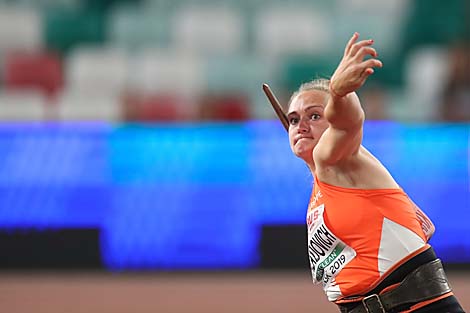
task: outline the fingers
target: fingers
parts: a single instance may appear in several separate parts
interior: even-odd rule
[[[376,59],[370,59],[365,61],[360,64],[360,67],[364,69],[361,73],[360,77],[362,78],[360,79],[365,79],[376,71],[372,68],[377,67],[381,68],[383,65],[381,61]]]
[[[335,92],[339,92],[339,94],[346,94],[362,86],[369,76],[375,72],[375,68],[381,68],[383,65],[381,61],[377,59],[378,55],[377,51],[372,45],[374,44],[374,40],[370,39],[366,40],[358,41],[359,35],[356,31],[350,39],[346,46],[343,58],[335,71],[331,80],[331,84],[336,80],[340,82],[339,85],[341,90],[335,90]],[[366,60],[364,60],[368,56],[372,57]]]
[[[345,48],[344,55],[347,55],[350,51],[351,48],[355,42],[359,37],[359,33],[355,32],[351,38],[348,42]]]
[[[365,61],[361,63],[360,62],[360,67],[363,68],[371,68],[376,67],[381,68],[383,65],[381,61],[377,59],[369,59]]]
[[[378,55],[377,51],[373,48],[369,46],[367,46],[359,49],[359,50],[355,56],[354,58],[358,61],[362,61],[366,55],[369,55],[376,58]]]
[[[356,43],[352,45],[351,50],[350,48],[349,55],[351,56],[355,56],[358,52],[358,51],[364,47],[372,45],[374,42],[374,40],[370,39],[366,40],[364,40]]]

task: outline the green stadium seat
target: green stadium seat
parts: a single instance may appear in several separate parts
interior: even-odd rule
[[[45,28],[44,32],[46,44],[49,49],[55,50],[66,53],[77,45],[86,43],[101,44],[105,41],[105,16],[102,12],[95,11],[60,9],[52,9],[45,12]]]
[[[141,0],[81,0],[81,2],[82,6],[88,10],[95,10],[104,12],[108,12],[113,7],[125,4],[140,5]]]
[[[468,0],[450,0],[446,1],[434,0],[417,0],[410,2],[410,13],[404,22],[403,42],[402,53],[405,54],[413,49],[422,45],[430,45],[435,44],[442,45],[446,45],[454,43],[458,41],[470,41],[470,32],[468,24]]]

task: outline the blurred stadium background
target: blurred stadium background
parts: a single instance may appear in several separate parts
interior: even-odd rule
[[[470,309],[470,273],[470,35],[470,3],[465,0],[311,0],[139,0],[0,0],[0,239],[0,308],[2,312],[266,312],[337,312],[317,287],[311,286],[306,255],[304,217],[312,180],[305,166],[291,155],[285,131],[276,119],[260,88],[267,81],[284,104],[300,83],[315,77],[330,77],[342,54],[344,45],[354,31],[374,39],[385,68],[377,70],[360,93],[367,116],[364,144],[383,161],[407,192],[429,214],[438,228],[432,242],[449,271],[454,290],[466,309]]]

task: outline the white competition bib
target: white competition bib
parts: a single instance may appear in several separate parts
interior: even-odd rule
[[[313,281],[316,285],[322,283],[323,287],[329,298],[335,298],[340,295],[339,287],[336,286],[334,279],[346,264],[350,262],[356,255],[355,250],[348,246],[333,234],[328,228],[324,222],[323,213],[324,215],[324,203],[309,211],[307,215],[308,237],[308,251],[309,259]]]

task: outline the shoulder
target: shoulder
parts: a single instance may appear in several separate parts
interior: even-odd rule
[[[348,188],[373,189],[392,188],[400,188],[392,176],[382,163],[371,153],[364,147],[360,145],[359,149],[354,153],[336,163],[332,164],[315,159],[315,165],[316,167],[315,174],[318,180],[336,186]]]

